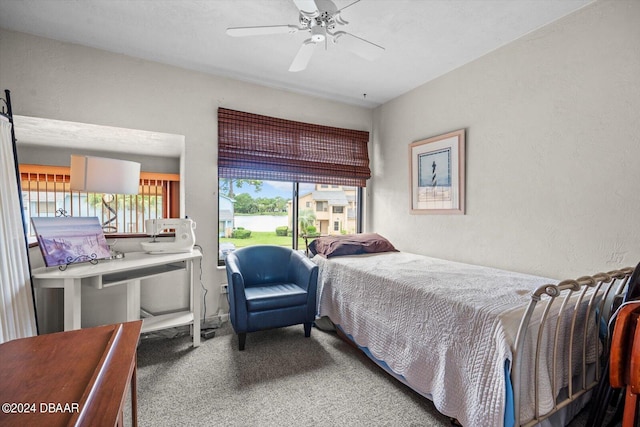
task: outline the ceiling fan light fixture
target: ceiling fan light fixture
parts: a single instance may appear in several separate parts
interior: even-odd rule
[[[326,38],[326,32],[324,27],[322,26],[314,26],[312,27],[311,28],[311,40],[316,43],[323,42]]]

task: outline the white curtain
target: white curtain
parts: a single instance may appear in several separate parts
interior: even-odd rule
[[[21,212],[20,197],[18,190],[10,122],[4,117],[0,115],[0,343],[19,338],[37,335],[27,250]]]

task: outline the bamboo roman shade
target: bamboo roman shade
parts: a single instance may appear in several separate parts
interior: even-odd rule
[[[225,178],[239,178],[344,185],[364,187],[370,174],[367,146],[369,138],[369,132],[337,128],[287,120],[221,108],[218,108],[218,176]]]

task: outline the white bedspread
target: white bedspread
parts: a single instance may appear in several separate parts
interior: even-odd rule
[[[433,400],[436,407],[443,414],[457,418],[463,426],[503,426],[506,388],[504,369],[505,360],[512,360],[512,347],[522,313],[533,290],[544,284],[557,283],[556,280],[483,267],[441,260],[412,254],[395,252],[371,255],[346,256],[327,259],[317,255],[313,260],[319,265],[318,298],[318,315],[327,316],[353,338],[358,345],[368,348],[374,357],[384,361],[397,374],[402,375],[409,386]],[[532,407],[526,408],[527,396],[523,396],[522,418],[532,418]],[[543,393],[549,392],[550,385],[542,383]],[[546,411],[552,403],[546,402]]]

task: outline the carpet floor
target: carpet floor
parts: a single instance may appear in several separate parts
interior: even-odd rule
[[[193,348],[189,335],[174,337],[142,336],[138,351],[138,420],[140,426],[442,426],[451,426],[449,418],[439,413],[429,400],[420,396],[387,374],[362,353],[343,341],[334,333],[313,329],[310,338],[304,338],[302,325],[247,334],[246,351],[238,352],[238,341],[229,324],[217,329],[215,337],[202,341],[201,347]],[[585,425],[576,419],[570,427]]]

